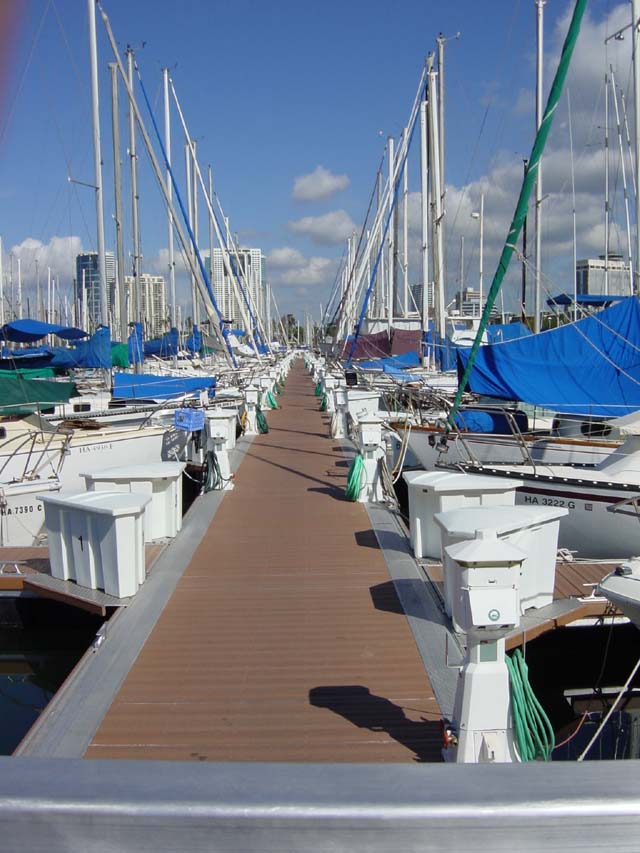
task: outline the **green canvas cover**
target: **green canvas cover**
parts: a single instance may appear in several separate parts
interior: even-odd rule
[[[6,376],[0,372],[0,415],[24,415],[50,408],[57,403],[67,403],[70,397],[77,393],[74,382],[27,378],[20,376]]]

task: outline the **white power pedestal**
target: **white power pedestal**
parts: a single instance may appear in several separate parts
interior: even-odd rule
[[[358,498],[359,502],[383,502],[384,496],[381,473],[381,461],[385,454],[384,443],[382,437],[382,420],[376,416],[367,414],[362,416],[359,421],[359,442],[364,461],[365,474],[363,487]]]
[[[331,437],[337,439],[346,438],[348,435],[348,400],[347,387],[343,385],[334,389],[331,395],[334,401],[334,411],[331,422]]]
[[[207,449],[214,452],[217,460],[220,473],[221,481],[216,488],[220,490],[230,490],[234,488],[229,456],[229,438],[228,417],[225,412],[219,413],[208,413],[207,418]]]
[[[257,410],[259,395],[259,390],[255,386],[251,385],[244,390],[244,404],[247,417],[244,433],[247,435],[258,435],[257,424]]]
[[[477,539],[466,541],[446,548],[448,555],[457,565],[458,624],[467,637],[467,652],[459,676],[453,713],[452,730],[447,732],[448,744],[443,751],[444,760],[459,763],[506,763],[518,761],[511,712],[509,673],[505,661],[505,638],[520,622],[519,586],[521,566],[526,556],[520,549],[497,538],[495,531],[481,530]]]
[[[333,392],[337,385],[338,381],[335,376],[329,374],[325,376],[323,385],[326,398],[326,412],[332,414],[336,411],[335,405],[334,394]]]

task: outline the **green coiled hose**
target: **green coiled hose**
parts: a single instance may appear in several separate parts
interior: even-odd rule
[[[351,464],[348,474],[345,492],[346,499],[353,502],[357,501],[361,492],[366,484],[366,473],[364,463],[364,459],[362,455],[358,453],[354,458]]]
[[[555,746],[555,735],[550,721],[531,687],[528,676],[528,668],[520,649],[516,649],[511,657],[508,654],[505,658],[510,678],[512,716],[516,737],[518,753],[522,762],[528,762],[539,758],[548,761]]]
[[[267,434],[269,431],[267,420],[259,405],[256,409],[256,423],[258,430],[259,434]]]

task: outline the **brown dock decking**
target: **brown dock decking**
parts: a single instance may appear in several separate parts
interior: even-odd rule
[[[343,500],[347,464],[328,435],[327,418],[320,414],[311,379],[297,363],[287,381],[282,410],[268,413],[270,433],[255,439],[239,469],[234,491],[227,493],[199,547],[88,748],[85,757],[230,761],[293,761],[364,762],[438,761],[440,757],[440,713],[407,621],[401,610],[364,507]]]

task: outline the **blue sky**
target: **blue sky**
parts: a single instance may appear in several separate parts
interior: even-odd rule
[[[243,243],[259,246],[273,262],[268,269],[282,311],[318,313],[318,305],[326,300],[344,244],[341,232],[362,221],[387,134],[397,136],[407,118],[423,62],[438,33],[461,36],[447,44],[446,175],[451,191],[449,207],[449,289],[456,285],[459,236],[466,234],[467,267],[477,266],[477,224],[469,218],[480,189],[486,193],[488,276],[517,193],[516,173],[532,142],[535,23],[534,0],[459,0],[452,2],[345,0],[256,2],[103,0],[119,45],[133,44],[148,89],[161,119],[160,67],[169,66],[204,168],[211,163],[219,197]],[[92,183],[93,177],[85,0],[14,0],[21,13],[10,53],[5,53],[0,182],[3,215],[0,226],[5,248],[21,255],[28,289],[35,253],[55,264],[63,288],[69,286],[74,251],[95,247],[95,219],[92,190],[68,183],[67,176]],[[594,113],[598,97],[592,66],[600,73],[615,54],[594,58],[587,35],[583,70],[574,74],[576,156],[590,157],[598,134]],[[161,250],[166,247],[166,221],[158,189],[142,154],[140,204],[144,269],[162,272]],[[98,24],[107,242],[113,245],[110,114],[107,62],[112,59],[102,26]],[[303,201],[293,198],[295,179],[316,173],[318,166],[336,189],[328,198]],[[628,14],[620,3],[593,0],[588,11],[592,43],[601,44],[600,28]],[[548,54],[556,52],[569,5],[565,0],[549,0],[544,14]],[[583,185],[594,209],[580,226],[585,235],[583,255],[596,252],[597,184],[593,162]],[[554,256],[566,247],[554,225],[547,249],[547,264],[561,279],[567,269]],[[559,220],[566,220],[561,154],[551,186]],[[181,176],[184,159],[176,119],[173,125],[174,161]],[[566,154],[561,115],[550,144]],[[621,84],[628,84],[628,66],[620,59]],[[417,188],[418,170],[410,166],[411,189]],[[128,237],[130,215],[126,203],[125,229]],[[475,284],[469,271],[465,283]]]

